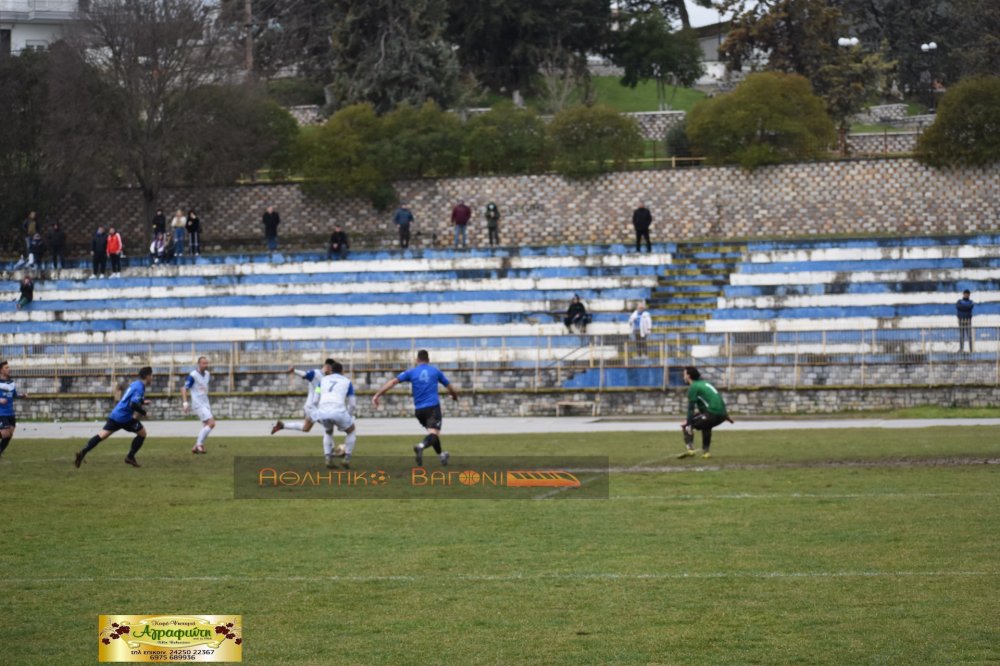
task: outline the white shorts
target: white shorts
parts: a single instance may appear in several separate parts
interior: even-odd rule
[[[304,405],[303,412],[306,418],[314,421],[312,415],[316,408],[315,403],[308,401]]]
[[[312,411],[311,419],[315,422],[322,424],[325,429],[329,430],[335,427],[340,430],[344,431],[354,425],[354,418],[347,410],[322,411],[317,408]]]
[[[195,404],[191,406],[192,412],[198,416],[200,421],[204,422],[213,419],[210,405],[206,403],[207,404]]]

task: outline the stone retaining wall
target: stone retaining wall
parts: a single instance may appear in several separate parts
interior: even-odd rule
[[[959,387],[918,387],[783,389],[733,389],[723,392],[733,417],[773,414],[827,414],[878,409],[895,409],[927,405],[966,407],[1000,407],[1000,386],[963,386]],[[445,420],[456,417],[478,417],[553,416],[557,401],[589,402],[599,398],[599,412],[601,416],[678,415],[686,411],[686,391],[682,389],[605,391],[600,395],[588,391],[467,393],[457,403],[444,399]],[[213,396],[213,410],[216,418],[263,419],[294,418],[302,416],[302,395],[256,395]],[[37,396],[18,404],[18,418],[22,420],[103,420],[111,408],[111,399]],[[382,408],[374,411],[367,396],[359,396],[359,418],[412,416],[412,402],[408,392],[398,389],[386,397]],[[149,421],[151,432],[155,433],[155,420],[182,419],[179,398],[167,399],[153,395]],[[590,410],[578,408],[569,413],[590,416]]]
[[[470,228],[470,242],[478,247],[486,244],[485,222],[479,214],[490,200],[498,203],[502,214],[501,239],[504,244],[529,245],[627,242],[632,239],[631,212],[642,198],[653,213],[653,240],[673,239],[798,237],[825,234],[882,234],[886,235],[967,234],[996,231],[1000,225],[1000,167],[936,170],[902,158],[805,163],[766,167],[750,172],[734,167],[616,172],[588,180],[570,180],[554,174],[456,178],[400,182],[396,189],[415,214],[413,247],[451,245],[450,211],[458,198],[463,198],[477,211]],[[351,199],[331,202],[307,196],[296,184],[257,184],[231,187],[171,189],[164,192],[161,203],[164,209],[197,207],[201,214],[204,244],[252,239],[263,247],[261,216],[266,205],[274,205],[281,215],[280,237],[316,240],[328,237],[334,223],[341,223],[357,244],[394,246],[396,234],[391,211],[377,212],[365,201]],[[98,219],[124,229],[125,249],[145,253],[149,232],[141,222],[142,200],[138,190],[99,191],[87,206],[78,206],[69,201],[43,217],[63,222],[70,239],[89,239]]]
[[[867,155],[911,154],[915,151],[917,140],[921,133],[914,131],[907,132],[893,132],[854,134],[848,134],[847,141],[851,154],[859,156]]]

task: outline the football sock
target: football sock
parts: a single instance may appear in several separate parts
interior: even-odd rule
[[[11,437],[8,437],[0,439],[0,455],[4,452],[8,446],[12,438]]]
[[[712,430],[711,428],[707,428],[702,431],[702,449],[704,452],[708,452],[711,444]]]
[[[81,452],[84,456],[88,453],[93,449],[102,441],[99,435],[95,435],[89,440],[87,444]]]
[[[304,422],[300,421],[294,422],[285,422],[284,429],[290,430],[294,430],[303,431],[304,429]]]
[[[205,425],[201,430],[197,438],[196,443],[198,446],[202,446],[212,430],[212,427]]]
[[[134,459],[136,454],[142,446],[145,438],[141,436],[137,435],[133,440],[131,446],[128,456],[129,459]]]
[[[328,431],[324,432],[323,441],[324,453],[328,456],[332,455],[334,446],[334,438],[332,432]]]
[[[345,449],[345,457],[349,459],[352,454],[357,440],[357,435],[356,431],[353,431],[347,435],[344,445]]]
[[[438,436],[434,434],[428,434],[424,439],[422,443],[424,448],[433,447],[436,453],[440,454],[442,450],[440,440]]]

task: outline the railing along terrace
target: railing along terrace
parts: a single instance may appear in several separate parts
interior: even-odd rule
[[[461,386],[474,391],[492,389],[498,371],[525,378],[519,385],[530,390],[627,388],[631,376],[621,371],[634,370],[638,387],[682,386],[682,367],[693,364],[721,388],[779,387],[783,388],[966,385],[1000,385],[1000,327],[976,327],[970,351],[968,342],[959,351],[959,329],[896,329],[747,333],[677,333],[654,335],[644,342],[627,335],[587,335],[428,339],[406,338],[347,340],[119,344],[107,345],[31,344],[0,346],[0,358],[10,361],[13,377],[28,381],[36,393],[74,392],[59,387],[93,386],[97,391],[111,390],[140,367],[149,364],[157,375],[165,375],[167,393],[179,391],[180,383],[201,356],[208,356],[215,379],[214,392],[241,391],[256,385],[252,377],[282,373],[292,366],[302,369],[318,368],[327,357],[338,360],[361,388],[377,384],[414,363],[418,349],[428,349],[432,363],[461,377]],[[567,383],[582,372],[593,379],[583,384]],[[298,391],[298,384],[290,379],[287,390]]]

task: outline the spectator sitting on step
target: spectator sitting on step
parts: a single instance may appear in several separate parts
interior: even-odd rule
[[[350,246],[348,237],[342,229],[340,225],[334,225],[334,230],[330,238],[327,253],[327,260],[340,259],[345,259]]]
[[[581,334],[586,334],[586,327],[592,321],[592,316],[588,314],[578,295],[574,295],[568,308],[564,322],[568,331],[572,334],[572,326],[576,324]]]
[[[172,246],[165,237],[165,233],[157,233],[150,246],[150,254],[153,265],[171,262],[174,257],[174,251]]]
[[[30,277],[24,277],[20,286],[20,297],[16,304],[16,309],[21,310],[33,301],[33,284]]]

